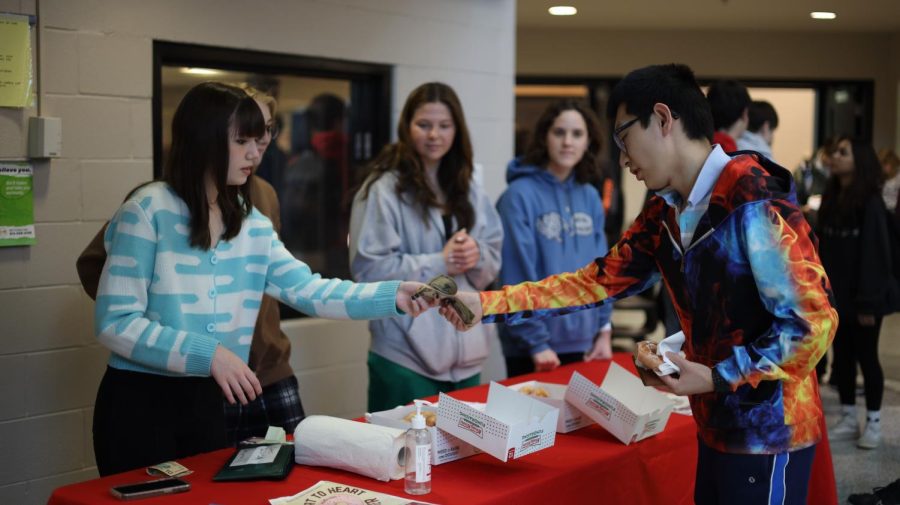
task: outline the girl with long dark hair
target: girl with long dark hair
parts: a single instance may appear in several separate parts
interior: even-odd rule
[[[886,311],[885,302],[889,279],[883,274],[888,268],[888,220],[881,194],[883,174],[872,144],[842,136],[831,158],[831,175],[823,197],[818,219],[821,259],[833,288],[840,321],[833,344],[834,354],[833,372],[836,376],[843,416],[829,431],[830,440],[856,440],[858,447],[869,449],[879,447],[881,436],[880,412],[884,386],[884,378],[878,355],[878,341],[882,318]],[[865,429],[860,433],[855,401],[856,366],[858,362],[862,371],[867,411]]]
[[[108,257],[101,276],[96,301],[95,328],[98,338],[111,352],[108,367],[99,387],[94,415],[94,447],[99,473],[107,475],[219,448],[225,446],[223,395],[230,402],[248,403],[262,393],[259,380],[246,364],[263,292],[310,315],[320,317],[365,319],[421,313],[427,305],[410,299],[420,283],[389,282],[365,284],[321,278],[289,254],[273,230],[271,221],[254,208],[247,181],[259,160],[266,127],[259,105],[240,88],[217,83],[203,83],[192,88],[179,104],[172,122],[172,145],[162,181],[145,184],[129,196],[112,219],[104,237]]]

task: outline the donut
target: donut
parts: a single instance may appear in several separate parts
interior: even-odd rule
[[[436,425],[436,413],[431,411],[426,411],[421,414],[425,418],[426,426],[433,427]],[[404,417],[403,420],[408,423],[411,423],[416,414],[416,410],[413,410]]]
[[[657,370],[659,366],[663,364],[663,360],[657,353],[657,343],[650,341],[643,341],[638,343],[636,351],[636,359],[639,364],[648,369]]]
[[[545,389],[541,387],[524,386],[519,389],[520,393],[531,396],[535,397],[539,397],[548,398],[549,394]]]

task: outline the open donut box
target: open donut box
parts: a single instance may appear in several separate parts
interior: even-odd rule
[[[521,392],[522,389],[528,387],[535,389],[539,388],[548,393],[548,397],[530,396],[537,400],[559,409],[560,413],[557,422],[556,429],[557,433],[568,433],[594,423],[592,419],[566,401],[565,396],[567,385],[542,382],[533,380],[508,386],[510,389]]]
[[[524,395],[498,383],[490,382],[487,403],[482,411],[440,392],[437,422],[438,427],[504,462],[553,446],[555,442],[557,421],[560,410],[532,397]]]
[[[666,425],[675,403],[665,395],[653,388],[645,387],[640,379],[613,361],[599,386],[578,372],[574,372],[565,393],[565,400],[595,421],[626,445],[652,436],[662,432]]]
[[[481,452],[479,449],[435,426],[427,427],[431,434],[432,448],[431,452],[432,466],[464,458]],[[394,428],[408,430],[412,424],[403,418],[416,409],[414,405],[406,406],[399,406],[393,409],[374,413],[367,413],[365,417],[368,423]],[[437,412],[437,406],[423,405],[422,412]],[[470,404],[474,408],[478,408],[480,404]]]

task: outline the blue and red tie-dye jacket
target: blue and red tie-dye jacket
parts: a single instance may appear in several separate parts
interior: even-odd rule
[[[596,306],[640,292],[662,277],[676,308],[686,339],[686,359],[713,367],[731,384],[731,392],[693,395],[690,400],[701,440],[707,445],[722,452],[765,454],[777,453],[811,446],[821,439],[820,421],[822,414],[814,368],[832,340],[838,322],[830,285],[817,253],[817,240],[797,205],[790,172],[763,158],[745,154],[734,157],[725,167],[713,189],[707,213],[702,216],[689,247],[682,248],[675,213],[659,196],[651,199],[629,229],[607,255],[577,271],[481,294],[485,322],[503,321],[514,324],[517,320],[555,316]]]

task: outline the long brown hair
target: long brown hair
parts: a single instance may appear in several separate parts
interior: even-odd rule
[[[262,114],[255,100],[240,88],[216,82],[204,82],[189,90],[177,108],[172,121],[172,144],[162,177],[185,202],[190,212],[190,242],[193,247],[209,249],[212,243],[209,231],[209,204],[206,191],[205,178],[207,173],[211,174],[218,191],[217,203],[221,211],[225,229],[223,239],[228,240],[236,236],[240,231],[243,219],[248,216],[252,208],[249,185],[229,186],[227,182],[229,155],[230,127],[238,137],[262,137],[266,131]]]
[[[370,175],[362,187],[364,198],[368,197],[369,187],[386,172],[396,171],[398,178],[396,192],[401,199],[405,193],[409,193],[422,210],[424,222],[428,223],[426,217],[428,207],[441,207],[436,196],[427,184],[423,163],[414,148],[410,131],[410,125],[415,112],[422,106],[429,103],[443,103],[451,113],[455,128],[453,143],[447,153],[441,159],[437,174],[438,183],[447,196],[441,210],[455,218],[459,227],[471,229],[475,219],[474,210],[468,196],[473,170],[471,143],[461,104],[456,94],[450,86],[437,82],[430,82],[421,85],[411,92],[404,105],[398,124],[398,141],[385,147],[370,166]]]
[[[576,165],[573,170],[577,182],[582,184],[595,182],[599,179],[600,173],[601,138],[599,121],[597,117],[583,102],[573,99],[563,99],[550,104],[544,111],[536,123],[534,134],[522,160],[524,164],[533,165],[546,169],[550,161],[547,145],[547,135],[557,117],[565,111],[574,110],[581,115],[586,125],[586,133],[589,143],[582,157]]]

